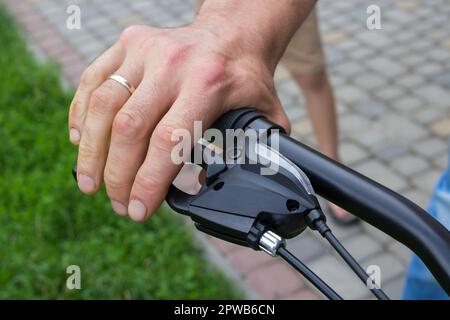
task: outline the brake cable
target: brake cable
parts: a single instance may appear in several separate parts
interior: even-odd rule
[[[379,300],[388,300],[387,296],[372,280],[369,276],[337,239],[330,230],[310,182],[305,173],[288,159],[270,147],[262,143],[250,144],[247,140],[238,151],[234,145],[232,150],[226,149],[222,150],[203,140],[194,147],[201,149],[204,157],[201,165],[205,171],[205,182],[198,193],[194,195],[185,193],[172,184],[165,201],[177,212],[191,217],[197,229],[220,239],[266,252],[273,257],[278,255],[293,267],[330,300],[338,300],[343,299],[319,277],[286,249],[285,240],[297,236],[308,227],[319,232],[331,245],[358,276]],[[261,175],[262,170],[271,170],[276,158],[276,169],[270,174]],[[230,154],[234,154],[234,162],[224,158]],[[262,164],[261,158],[270,161]]]

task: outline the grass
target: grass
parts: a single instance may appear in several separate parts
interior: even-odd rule
[[[221,273],[211,267],[192,243],[192,234],[174,214],[162,209],[149,222],[139,224],[113,214],[104,191],[93,197],[84,196],[77,189],[70,172],[76,156],[76,148],[69,144],[66,125],[67,112],[72,93],[64,91],[60,86],[58,68],[52,64],[38,62],[27,50],[26,44],[13,21],[0,5],[0,259],[0,299],[178,299],[213,298],[226,299],[239,297]],[[66,268],[70,265],[78,265],[81,269],[81,290],[67,290],[66,285]]]

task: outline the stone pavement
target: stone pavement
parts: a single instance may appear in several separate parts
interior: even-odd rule
[[[400,193],[424,207],[435,182],[447,163],[447,139],[450,133],[450,0],[362,0],[344,1],[322,0],[319,4],[319,13],[331,78],[337,98],[341,133],[341,152],[344,163]],[[191,1],[175,0],[160,1],[148,0],[89,1],[85,0],[4,0],[11,12],[17,17],[29,36],[31,45],[39,55],[55,59],[62,65],[66,83],[75,86],[84,67],[115,40],[122,29],[131,24],[150,24],[154,26],[175,26],[188,23],[195,16]],[[316,299],[322,297],[300,278],[284,263],[263,254],[203,236],[203,241],[216,262],[224,268],[251,298]],[[365,266],[374,264],[381,267],[383,288],[393,298],[399,298],[403,283],[403,277],[410,253],[405,247],[367,224],[348,228],[334,227],[335,232],[352,254]],[[308,265],[346,298],[370,298],[370,294],[335,254],[314,234],[308,232],[288,242],[288,247]],[[293,124],[293,136],[314,147],[315,143],[301,94],[286,71],[281,66],[276,75],[276,83],[280,97]],[[370,31],[366,29],[366,8],[372,4],[381,6],[382,30]],[[82,27],[79,31],[66,29],[66,7],[76,3],[81,9]]]

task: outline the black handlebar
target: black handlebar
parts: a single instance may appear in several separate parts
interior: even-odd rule
[[[282,133],[279,137],[279,152],[289,159],[304,171],[308,176],[315,190],[318,194],[352,213],[404,244],[420,257],[447,293],[450,294],[450,232],[424,210],[406,198],[374,181],[304,145]],[[230,129],[269,129],[278,127],[267,120],[255,110],[250,108],[244,108],[227,113],[215,123],[214,127],[221,130]]]

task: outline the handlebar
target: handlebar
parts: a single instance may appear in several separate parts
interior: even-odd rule
[[[382,185],[331,159],[282,133],[279,136],[279,152],[303,170],[308,176],[317,194],[347,210],[405,245],[419,256],[446,292],[450,295],[450,232],[424,210],[406,198]],[[279,127],[265,119],[261,114],[251,108],[243,108],[226,113],[212,126],[223,131],[227,129],[256,129],[267,130]],[[270,136],[267,143],[271,144]]]

